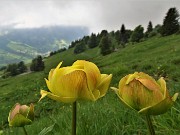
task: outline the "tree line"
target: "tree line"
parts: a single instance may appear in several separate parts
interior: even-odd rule
[[[165,17],[164,16],[163,24],[161,25],[159,24],[154,27],[153,26],[152,22],[150,20],[147,26],[147,29],[144,33],[144,28],[140,25],[137,26],[134,30],[130,30],[126,29],[124,24],[123,23],[120,30],[108,32],[107,30],[102,30],[101,33],[100,33],[97,34],[93,33],[89,36],[85,36],[82,38],[78,40],[73,41],[69,47],[69,48],[73,48],[74,46],[74,53],[76,54],[84,52],[86,49],[90,49],[98,46],[100,47],[101,53],[102,55],[106,55],[114,51],[117,47],[121,47],[124,48],[126,44],[130,42],[134,44],[134,43],[143,41],[147,39],[148,38],[159,35],[160,36],[166,36],[171,35],[176,33],[180,33],[180,29],[179,16],[178,10],[174,7],[169,9]]]
[[[22,60],[21,62],[17,63],[8,64],[8,65],[1,68],[0,70],[4,70],[4,72],[2,76],[2,78],[6,78],[10,76],[14,76],[24,73],[28,71],[28,68]],[[44,64],[42,56],[38,55],[37,57],[33,59],[30,65],[29,70],[30,71],[40,71],[44,70],[45,67]]]

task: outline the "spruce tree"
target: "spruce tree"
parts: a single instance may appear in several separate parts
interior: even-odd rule
[[[107,35],[108,33],[108,31],[106,30],[102,30],[100,34],[101,39],[102,37]]]
[[[37,57],[33,59],[31,65],[30,66],[30,70],[33,71],[40,71],[44,70],[45,67],[44,64],[42,57],[43,56],[38,55]]]
[[[125,47],[125,43],[127,43],[127,39],[125,26],[126,25],[122,24],[120,32],[120,41],[122,42],[120,42],[123,47]]]
[[[109,35],[104,35],[101,39],[100,43],[101,49],[101,53],[102,55],[106,55],[110,53],[111,53],[111,49],[110,42],[108,36]]]
[[[93,48],[97,46],[98,45],[97,42],[96,35],[92,33],[90,38],[88,42],[88,44],[89,48]]]
[[[23,72],[27,71],[27,67],[25,65],[23,61],[19,62],[17,66],[18,66],[18,72],[21,73],[25,73]]]
[[[74,52],[76,54],[84,52],[86,49],[86,47],[84,43],[83,42],[79,42],[75,47]]]
[[[147,28],[147,33],[148,33],[152,32],[153,28],[152,22],[150,20]]]
[[[17,71],[18,67],[16,63],[12,63],[14,64],[9,64],[7,67],[6,71],[4,72],[9,73],[10,76],[13,76],[18,75],[18,69]]]
[[[178,30],[179,32],[179,29],[180,25],[178,19],[179,21],[179,14],[176,8],[174,7],[175,8],[170,8],[167,13],[163,21],[162,30],[161,29],[161,34],[164,36],[170,35],[176,33]]]

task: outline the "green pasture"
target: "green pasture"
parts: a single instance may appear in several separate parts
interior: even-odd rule
[[[119,48],[117,51],[105,56],[100,56],[100,48],[89,49],[81,54],[75,55],[73,53],[73,48],[49,57],[45,59],[45,70],[41,72],[36,72],[24,75],[13,77],[6,79],[0,79],[0,134],[7,135],[23,135],[23,130],[20,128],[9,127],[7,119],[9,111],[14,104],[18,102],[21,104],[27,104],[34,103],[35,107],[35,120],[32,125],[26,126],[29,135],[38,135],[43,129],[49,130],[48,135],[71,135],[71,111],[72,107],[71,104],[66,104],[54,101],[48,98],[43,99],[39,103],[40,93],[41,89],[47,90],[44,78],[47,78],[50,69],[56,67],[59,62],[63,61],[63,66],[71,65],[75,60],[82,59],[88,60],[94,62],[100,69],[102,73],[113,74],[113,78],[111,84],[111,86],[117,87],[120,79],[127,74],[137,71],[142,71],[152,76],[157,79],[163,76],[167,82],[167,87],[171,95],[176,92],[180,92],[180,35],[173,35],[171,36],[159,38],[155,37],[136,44],[129,44],[124,48]],[[106,96],[94,102],[88,101],[79,101],[77,107],[77,135],[147,135],[148,131],[144,116],[138,114],[134,111],[124,106],[113,91],[109,90],[106,95]],[[180,96],[173,107],[165,114],[153,117],[153,122],[157,135],[176,135],[180,134]]]

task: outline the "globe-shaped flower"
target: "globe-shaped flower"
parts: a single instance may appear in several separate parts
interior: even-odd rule
[[[170,97],[169,93],[166,87],[166,83],[164,79],[161,77],[157,82],[151,77],[149,75],[142,72],[138,73],[138,72],[133,73],[135,74],[130,74],[122,78],[119,83],[119,89],[112,87],[113,91],[114,89],[115,91],[121,100],[123,102],[128,106],[133,109],[138,111],[139,113],[143,114],[154,115],[158,115],[166,112],[172,106],[174,102],[177,98],[178,97],[178,93],[174,94],[174,96],[172,97]]]
[[[23,126],[31,124],[34,119],[34,105],[32,104],[30,104],[30,106],[25,105],[21,105],[18,103],[16,103],[14,107],[11,110],[9,114],[8,120],[9,124],[9,126],[19,127],[23,127]]]
[[[72,66],[64,67],[60,68],[62,62],[54,69],[53,69],[49,72],[48,81],[46,78],[46,83],[50,92],[45,91],[41,89],[41,95],[42,95],[41,99],[47,96],[52,99],[62,102],[66,103],[70,103],[74,102],[78,99],[86,99],[94,101],[101,97],[103,97],[106,93],[109,87],[109,85],[112,77],[111,73],[110,75],[105,74],[101,74],[98,68],[94,63],[83,60],[76,60],[78,61],[74,62]]]

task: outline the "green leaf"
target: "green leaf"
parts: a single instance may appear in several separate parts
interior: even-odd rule
[[[45,135],[53,130],[55,123],[54,124],[48,127],[46,127],[37,135]]]
[[[14,118],[10,121],[9,122],[9,126],[20,127],[31,124],[32,122],[30,119],[26,118],[21,114],[19,114],[19,113],[15,115]]]

